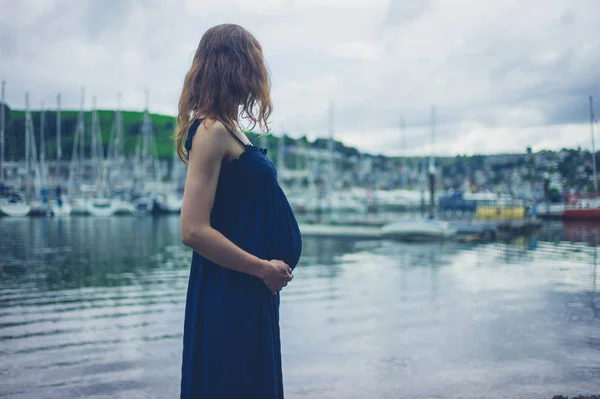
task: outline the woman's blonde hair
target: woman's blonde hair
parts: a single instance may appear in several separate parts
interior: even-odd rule
[[[176,143],[178,157],[187,164],[188,154],[184,147],[190,126],[197,117],[202,116],[218,119],[234,131],[238,117],[251,121],[248,130],[252,130],[257,124],[263,132],[269,132],[268,121],[272,108],[270,97],[270,80],[260,45],[253,35],[239,25],[231,24],[221,24],[213,27],[206,31],[201,40],[194,56],[192,65],[185,78],[182,92],[179,100],[177,126],[174,136]]]

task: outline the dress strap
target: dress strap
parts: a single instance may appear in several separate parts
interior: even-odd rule
[[[195,134],[197,129],[202,122],[204,118],[198,118],[193,121],[188,130],[188,136],[185,143],[185,147],[188,152],[188,154],[191,150],[193,138]]]
[[[188,152],[191,151],[192,141],[197,129],[204,119],[205,118],[196,118],[190,126],[187,139],[185,145],[185,147]],[[219,119],[216,119],[223,124],[227,130],[240,145],[245,149],[248,145],[243,142],[232,130]],[[249,145],[252,146],[252,144]]]
[[[245,143],[235,134],[235,132],[231,130],[228,126],[219,119],[215,118],[224,125],[227,130],[233,137],[233,138],[241,144],[244,149],[249,145]]]

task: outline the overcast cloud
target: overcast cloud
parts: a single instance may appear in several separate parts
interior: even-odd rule
[[[430,153],[430,107],[437,106],[436,142],[433,150],[436,154],[522,152],[528,144],[536,150],[590,145],[588,94],[597,99],[596,113],[600,115],[600,3],[596,0],[270,0],[54,0],[0,0],[0,78],[7,80],[7,102],[11,107],[23,108],[25,91],[29,90],[33,108],[45,101],[47,107],[54,107],[57,92],[62,93],[64,108],[77,108],[81,86],[85,86],[87,107],[95,94],[100,108],[115,107],[117,91],[122,93],[122,106],[127,109],[143,109],[145,87],[149,87],[151,112],[174,114],[183,78],[201,35],[210,26],[225,22],[238,23],[252,31],[262,44],[272,74],[274,105],[272,127],[276,133],[283,129],[293,136],[326,137],[328,102],[335,101],[335,138],[369,152],[392,155]],[[406,148],[402,148],[399,119],[406,120]]]

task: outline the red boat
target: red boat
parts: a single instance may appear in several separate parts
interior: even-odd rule
[[[562,214],[562,219],[573,220],[600,220],[600,199],[596,196],[591,197],[569,196],[564,210]]]
[[[590,113],[590,120],[592,144],[593,188],[595,189],[593,195],[567,196],[567,205],[566,205],[562,215],[562,219],[579,220],[600,220],[600,197],[598,197],[598,180],[596,166],[595,150],[594,127],[594,121],[597,124],[594,113],[592,98],[590,95],[589,99]]]

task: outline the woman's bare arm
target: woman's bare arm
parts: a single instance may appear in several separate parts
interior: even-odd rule
[[[210,215],[213,205],[222,161],[231,156],[233,146],[238,146],[222,124],[215,122],[207,128],[201,123],[193,139],[193,144],[190,152],[182,206],[180,218],[180,230],[182,242],[209,260],[224,267],[261,278],[272,292],[285,285],[293,276],[289,267],[284,262],[262,260],[240,248],[219,232],[210,226]]]

